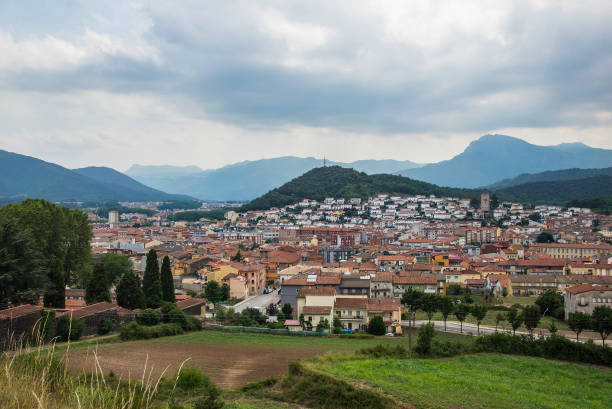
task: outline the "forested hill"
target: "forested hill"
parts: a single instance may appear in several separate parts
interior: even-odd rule
[[[498,190],[494,190],[500,200],[515,201],[524,203],[541,204],[565,204],[570,201],[588,199],[600,197],[612,196],[612,176],[607,176],[603,175],[579,179],[556,181],[551,181],[527,183]]]
[[[385,174],[370,175],[350,169],[337,166],[315,168],[256,199],[248,203],[241,208],[242,211],[268,209],[272,207],[280,207],[299,202],[304,198],[321,201],[328,197],[343,198],[366,198],[381,193],[391,194],[412,195],[418,194],[427,195],[467,197],[477,197],[481,190],[450,188],[446,188],[400,176]]]
[[[606,168],[593,168],[583,169],[575,168],[537,173],[534,174],[526,173],[510,179],[505,179],[488,186],[486,187],[490,190],[498,190],[513,186],[536,182],[559,181],[581,179],[604,175],[605,176],[612,176],[612,167]]]
[[[482,190],[441,187],[436,185],[400,176],[385,174],[370,175],[350,169],[335,166],[315,168],[283,185],[248,203],[241,208],[242,211],[268,209],[272,207],[280,207],[296,203],[304,199],[310,199],[321,201],[327,197],[342,198],[352,198],[356,197],[364,199],[379,194],[416,195],[416,194],[470,198],[478,197]],[[563,205],[572,200],[579,200],[612,195],[612,176],[595,176],[575,180],[551,181],[527,183],[502,189],[492,190],[500,201],[514,201],[535,204],[554,204]]]

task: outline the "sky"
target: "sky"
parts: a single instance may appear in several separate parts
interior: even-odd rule
[[[382,1],[200,0],[149,1],[0,0],[0,149],[33,156],[71,168],[93,165],[126,170],[131,164],[160,165],[194,165],[211,169],[235,162],[288,155],[325,157],[339,161],[386,158],[427,163],[451,158],[484,133],[504,133],[541,145],[580,141],[594,147],[612,148],[612,1],[519,0],[497,1]]]

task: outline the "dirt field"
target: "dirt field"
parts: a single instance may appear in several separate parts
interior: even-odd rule
[[[317,348],[298,346],[294,348],[279,348],[273,345],[252,344],[188,343],[171,343],[144,341],[100,345],[97,350],[98,363],[106,375],[111,369],[117,376],[141,379],[146,363],[147,371],[146,378],[157,379],[168,366],[164,376],[168,378],[174,375],[184,360],[189,359],[186,364],[198,367],[216,383],[224,389],[236,388],[248,382],[262,380],[272,376],[279,376],[286,373],[290,361],[301,358],[314,356],[324,351]],[[92,371],[95,366],[95,358],[92,350],[79,350],[70,352],[67,358],[68,367],[72,370],[79,371],[83,370]]]

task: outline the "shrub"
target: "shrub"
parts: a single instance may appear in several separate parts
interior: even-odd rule
[[[368,333],[374,335],[385,335],[386,330],[382,317],[378,316],[376,316],[371,319],[369,324],[368,327]]]
[[[182,327],[176,324],[166,323],[153,326],[144,326],[133,321],[120,328],[120,339],[124,341],[130,340],[147,339],[176,335],[183,333]]]
[[[612,366],[612,348],[591,343],[578,343],[558,335],[536,338],[528,336],[518,336],[502,333],[496,333],[489,335],[481,336],[475,339],[473,346],[475,352],[490,352],[510,354],[516,354],[541,357],[545,358],[587,363],[608,366]]]
[[[205,381],[205,377],[203,373],[198,369],[194,368],[183,368],[177,376],[176,385],[184,390],[193,390],[204,386]]]
[[[113,331],[114,327],[115,326],[113,321],[109,319],[106,318],[101,320],[98,327],[98,334],[100,335],[104,335],[109,333]]]
[[[47,342],[51,340],[54,335],[54,331],[55,311],[42,309],[41,312],[41,316],[39,328],[39,333],[37,338],[42,342]]]
[[[184,312],[177,307],[175,303],[165,302],[161,308],[161,321],[165,323],[175,323],[180,325],[184,328],[186,324],[186,317]]]
[[[185,322],[182,328],[186,331],[198,331],[202,329],[202,322],[198,317],[189,315],[185,315]]]
[[[339,338],[343,338],[362,339],[369,339],[374,338],[374,335],[365,333],[356,333],[352,334],[341,334],[340,333]]]
[[[80,339],[84,329],[84,321],[77,317],[73,317],[69,314],[65,314],[57,319],[56,331],[59,341],[74,341]]]
[[[449,341],[441,342],[435,339],[432,341],[431,352],[431,356],[442,357],[450,357],[470,352],[468,347],[461,343],[456,341]]]
[[[406,359],[410,357],[410,350],[406,348],[402,345],[396,345],[395,347],[388,345],[379,345],[369,348],[363,348],[358,351],[358,354],[365,355],[378,359],[382,358],[397,359]]]
[[[195,403],[194,409],[215,409],[222,408],[224,405],[223,401],[219,400],[221,392],[219,388],[206,376],[198,369],[194,368],[185,368],[178,373],[176,379],[176,386],[184,391],[195,392],[202,395]]]
[[[147,309],[139,312],[136,316],[136,322],[141,325],[152,326],[159,324],[161,321],[161,316],[159,312],[153,310]]]
[[[433,324],[425,324],[420,327],[418,333],[417,344],[415,350],[418,354],[425,355],[430,355],[432,348],[432,341],[435,335],[434,328]]]

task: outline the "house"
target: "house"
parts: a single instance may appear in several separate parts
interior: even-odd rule
[[[425,276],[421,275],[409,276],[394,275],[392,279],[393,287],[393,297],[401,297],[408,288],[425,293],[432,294],[444,294],[444,283],[439,281],[434,275]]]
[[[389,333],[402,334],[401,323],[401,313],[402,307],[400,298],[369,298],[367,304],[367,320],[368,324],[374,316],[381,316],[386,327],[386,332]]]
[[[316,328],[320,321],[326,319],[331,327],[333,321],[332,312],[334,304],[336,292],[335,288],[331,287],[303,287],[298,291],[297,298],[297,316],[302,317],[309,327]]]
[[[573,287],[566,290],[564,294],[564,299],[565,319],[569,319],[569,314],[575,312],[581,312],[589,314],[592,314],[594,309],[599,306],[605,306],[612,307],[612,287],[602,286],[598,286],[590,284],[585,284]]]
[[[37,305],[31,305],[27,304],[6,309],[0,310],[0,349],[7,346],[2,344],[5,342],[9,342],[13,339],[16,340],[20,338],[29,336],[29,332],[35,327],[41,318],[41,306]]]
[[[486,283],[486,279],[482,279],[478,278],[480,279],[467,279],[465,284],[466,286],[471,292],[481,294],[487,292]]]
[[[493,294],[497,296],[503,295],[505,289],[507,294],[512,294],[512,288],[511,281],[505,273],[503,274],[488,274],[485,279],[485,286],[488,291],[493,290]]]
[[[253,263],[249,264],[237,263],[232,263],[232,266],[236,268],[237,272],[236,274],[244,277],[249,296],[261,294],[266,284],[266,269],[265,265]]]
[[[68,315],[71,317],[80,318],[84,323],[83,336],[97,334],[101,321],[105,319],[111,320],[116,326],[118,326],[131,321],[135,319],[135,313],[129,310],[123,308],[114,303],[104,302],[98,302],[100,303],[93,304],[61,314],[57,314],[56,317],[64,315]]]
[[[384,298],[393,296],[393,273],[389,272],[380,272],[371,276],[370,281],[370,297],[375,298]]]
[[[291,332],[298,332],[302,331],[302,327],[299,321],[297,320],[285,320],[284,325],[284,327],[290,331]]]
[[[365,297],[358,298],[336,297],[334,304],[334,317],[340,318],[343,328],[353,331],[354,330],[363,330],[367,329],[367,311],[368,299]]]

